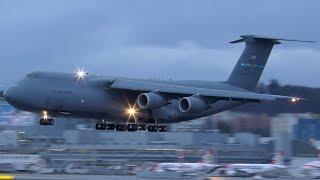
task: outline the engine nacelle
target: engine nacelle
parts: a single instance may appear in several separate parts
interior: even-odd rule
[[[181,112],[194,113],[200,113],[207,109],[208,105],[201,97],[191,96],[189,97],[185,97],[181,99],[180,98],[179,104],[179,108]]]
[[[138,101],[138,106],[143,109],[156,109],[161,107],[167,104],[167,100],[164,97],[157,93],[149,92],[151,93],[143,93],[138,96],[137,103]]]

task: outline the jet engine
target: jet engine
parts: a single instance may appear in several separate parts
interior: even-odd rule
[[[166,98],[165,98],[158,93],[155,93],[152,92],[148,93],[143,93],[138,96],[138,101],[137,99],[138,105],[139,107],[143,109],[156,109],[161,107],[167,104],[167,102]]]
[[[208,106],[206,102],[200,97],[195,96],[191,96],[189,97],[185,97],[181,99],[180,98],[179,104],[179,108],[181,112],[194,113],[200,113],[207,109]]]

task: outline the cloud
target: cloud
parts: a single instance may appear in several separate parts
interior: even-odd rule
[[[60,71],[72,71],[78,66],[86,66],[93,72],[104,74],[134,76],[139,77],[150,76],[179,79],[191,79],[224,80],[228,75],[241,52],[241,46],[230,46],[227,42],[236,38],[241,34],[256,34],[277,36],[287,38],[313,39],[320,40],[320,26],[314,19],[320,16],[318,9],[320,2],[286,0],[282,1],[273,0],[266,2],[258,2],[254,0],[249,0],[238,2],[228,0],[219,2],[207,0],[197,2],[190,0],[173,1],[169,0],[155,1],[142,0],[134,1],[117,0],[113,1],[94,0],[46,1],[37,0],[21,2],[7,1],[0,1],[0,82],[9,83],[16,81],[27,72],[37,70]],[[289,45],[295,52],[283,53],[287,48],[280,48],[274,53],[279,53],[282,59],[292,59],[298,61],[291,61],[286,64],[273,65],[272,63],[282,63],[288,61],[280,60],[276,62],[272,59],[262,78],[267,79],[274,74],[285,82],[310,84],[314,86],[318,85],[316,70],[306,70],[301,65],[299,77],[289,75],[293,69],[298,69],[293,64],[301,64],[297,57],[307,57],[313,64],[308,65],[312,69],[320,64],[316,59],[318,55],[318,48],[313,45]],[[314,73],[310,80],[310,72]],[[275,68],[278,71],[268,71]],[[291,67],[284,69],[279,67]],[[276,54],[271,57],[277,58]]]
[[[86,64],[88,68],[95,72],[112,75],[119,75],[133,77],[148,77],[170,79],[168,78],[177,79],[193,79],[220,80],[225,78],[226,72],[230,72],[233,63],[232,59],[236,53],[234,50],[216,49],[211,49],[189,42],[182,42],[175,46],[165,47],[167,46],[131,46],[121,47],[117,49],[112,49],[111,51],[105,50],[93,54],[82,60],[85,64],[90,58],[90,64]]]
[[[270,59],[262,77],[265,81],[273,78],[278,79],[283,83],[290,84],[299,85],[303,85],[319,87],[320,82],[320,78],[317,78],[319,74],[319,70],[318,66],[320,58],[320,49],[316,48],[306,47],[302,47],[286,48],[280,47],[275,49],[273,53],[271,54]]]
[[[122,47],[110,51],[104,50],[100,52],[96,52],[82,60],[84,64],[90,60],[90,63],[85,66],[93,72],[97,72],[100,74],[125,76],[143,78],[147,77],[168,79],[171,78],[181,80],[186,79],[219,81],[223,81],[227,79],[239,57],[243,49],[243,46],[231,47],[227,49],[223,48],[218,49],[205,47],[191,42],[183,42],[171,47],[159,46],[144,46]],[[262,76],[262,81],[267,81],[271,79],[278,79],[283,83],[312,86],[320,83],[320,79],[315,77],[318,72],[318,67],[314,64],[318,64],[320,59],[320,50],[316,48],[304,47],[276,47],[271,54],[266,67]]]

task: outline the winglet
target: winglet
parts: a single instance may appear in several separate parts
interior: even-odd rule
[[[229,42],[232,43],[237,43],[242,42],[256,40],[254,39],[267,40],[273,42],[275,44],[281,44],[280,40],[281,41],[287,41],[298,42],[302,42],[313,43],[317,41],[303,40],[290,39],[278,38],[264,36],[254,35],[242,35],[239,37],[241,37],[240,39]]]

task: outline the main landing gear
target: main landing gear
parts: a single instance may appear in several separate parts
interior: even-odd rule
[[[96,129],[99,130],[110,130],[123,131],[127,131],[131,132],[136,131],[144,131],[146,130],[150,132],[158,132],[156,131],[162,132],[166,132],[168,129],[166,125],[164,124],[144,124],[126,123],[121,123],[117,124],[111,123],[102,122],[98,122],[97,124],[96,122]]]
[[[54,119],[46,119],[42,118],[39,120],[39,124],[42,125],[54,125]]]
[[[54,119],[49,118],[49,117],[46,111],[43,111],[43,115],[41,119],[39,120],[39,124],[42,125],[54,125]]]

